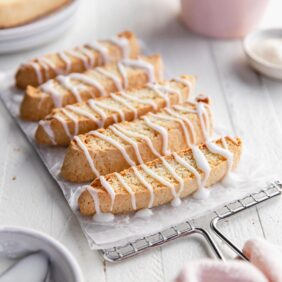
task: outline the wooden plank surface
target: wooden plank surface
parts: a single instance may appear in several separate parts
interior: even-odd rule
[[[43,53],[68,47],[96,38],[109,36],[124,29],[133,30],[146,42],[150,49],[163,55],[166,64],[170,66],[167,72],[170,76],[185,73],[192,73],[198,76],[198,92],[202,92],[212,97],[216,121],[242,137],[251,153],[257,155],[267,171],[273,168],[278,170],[282,156],[282,83],[261,77],[252,71],[245,62],[241,41],[219,41],[200,37],[187,31],[178,20],[179,5],[177,1],[164,0],[120,1],[108,0],[100,1],[82,0],[74,26],[63,38],[49,45],[39,49],[11,55],[0,56],[0,70],[7,70],[15,67],[26,59]],[[207,249],[198,237],[189,238],[152,251],[141,256],[115,265],[103,263],[97,252],[90,251],[77,223],[55,183],[49,176],[38,158],[2,105],[0,105],[0,127],[2,139],[0,150],[1,159],[0,166],[0,225],[18,225],[31,227],[51,235],[64,244],[76,257],[83,271],[87,281],[153,281],[171,281],[185,262],[207,256]],[[234,220],[224,223],[222,228],[229,238],[241,246],[247,238],[258,236],[265,237],[271,241],[282,244],[281,234],[282,224],[280,217],[282,209],[281,201],[274,201],[270,209],[267,205],[250,211]],[[269,20],[265,19],[265,24],[269,24]]]

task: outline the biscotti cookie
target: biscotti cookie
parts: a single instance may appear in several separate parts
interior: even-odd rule
[[[96,179],[89,185],[85,186],[78,200],[79,210],[82,215],[87,216],[99,215],[103,213],[121,214],[162,205],[171,202],[175,207],[181,203],[180,199],[186,197],[196,191],[198,197],[204,195],[208,192],[206,188],[220,181],[231,169],[235,169],[240,159],[242,148],[242,143],[240,139],[236,138],[225,137],[220,139],[215,142],[208,141],[207,143],[157,159],[151,162],[142,164],[136,167],[132,167],[119,173],[112,173]]]
[[[75,72],[81,73],[88,69],[107,64],[111,62],[116,62],[121,59],[135,59],[139,54],[140,50],[137,38],[133,32],[125,31],[110,39],[99,41],[95,41],[73,49],[50,54],[34,59],[20,66],[16,74],[16,83],[17,87],[24,89],[29,85],[32,86],[39,86],[50,79],[54,78],[58,75],[64,74],[64,75]]]
[[[107,96],[111,93],[125,89],[138,88],[142,87],[149,82],[159,81],[162,77],[163,71],[163,65],[160,55],[154,55],[150,56],[142,56],[135,60],[122,60],[117,63],[110,64],[105,66],[89,70],[83,73],[73,73],[66,76],[59,76],[54,79],[50,80],[37,88],[28,86],[20,110],[21,119],[36,121],[42,119],[51,112],[53,108],[57,108],[76,103],[86,101],[92,98]]]
[[[149,112],[157,112],[166,106],[169,107],[177,103],[181,103],[189,98],[194,87],[195,83],[195,76],[184,75],[168,81],[157,83],[147,84],[144,88],[113,93],[108,97],[104,97],[95,99],[91,99],[86,102],[79,103],[61,108],[55,109],[44,120],[40,121],[35,136],[37,143],[57,146],[68,145],[75,135],[82,134],[101,128],[106,128],[114,123],[122,121],[131,121],[144,115]]]
[[[199,143],[203,142],[205,138],[211,136],[213,127],[210,108],[207,100],[201,100],[195,103],[187,102],[182,105],[176,105],[171,108],[167,108],[155,114],[149,113],[140,119],[130,122],[124,122],[110,126],[106,129],[95,130],[83,135],[75,136],[67,150],[63,165],[61,171],[61,175],[67,180],[74,182],[80,182],[92,180],[98,176],[120,171],[134,165],[152,160],[163,155],[167,155],[174,151],[178,151]]]

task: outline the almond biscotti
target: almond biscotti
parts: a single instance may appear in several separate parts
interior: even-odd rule
[[[54,109],[51,114],[39,123],[35,136],[37,143],[57,146],[68,145],[75,135],[82,134],[101,128],[106,128],[114,123],[122,121],[131,121],[144,115],[149,112],[156,112],[167,106],[167,108],[177,103],[181,103],[189,98],[195,85],[195,76],[184,75],[171,80],[159,83],[147,84],[144,88],[113,93],[108,97],[104,97],[95,99],[91,99],[86,102],[79,103],[62,108]]]
[[[142,164],[136,167],[132,167],[119,173],[113,173],[97,178],[89,185],[85,186],[78,200],[79,211],[82,215],[87,216],[99,215],[104,213],[121,214],[159,206],[171,202],[175,207],[181,203],[180,199],[186,197],[196,191],[198,197],[204,195],[208,192],[206,188],[220,181],[230,170],[235,169],[239,162],[242,149],[242,143],[240,139],[236,138],[225,137],[220,139],[215,142],[208,141],[206,144],[202,144],[155,160],[151,162]]]
[[[152,160],[163,155],[167,155],[174,151],[178,151],[202,142],[212,134],[213,128],[211,113],[208,99],[203,98],[199,98],[196,103],[188,102],[181,105],[176,105],[171,108],[166,108],[157,114],[149,113],[140,119],[130,122],[124,122],[110,126],[106,129],[95,130],[83,135],[75,136],[67,150],[61,171],[61,175],[67,180],[74,182],[80,182],[92,180],[98,176],[121,171],[131,166]]]
[[[121,59],[135,59],[139,54],[140,50],[137,38],[133,32],[125,31],[112,38],[107,40],[95,41],[73,49],[56,53],[46,55],[32,60],[20,66],[16,74],[16,83],[17,87],[24,89],[29,85],[34,86],[39,86],[50,79],[54,78],[58,75],[64,74],[64,75],[75,72],[81,73],[87,69],[107,64],[111,62],[116,62]]]
[[[154,55],[150,56],[142,56],[135,60],[128,59],[122,60],[117,63],[109,64],[105,66],[89,70],[83,73],[73,73],[66,76],[59,76],[43,84],[37,88],[28,86],[22,103],[20,109],[20,114],[22,119],[34,121],[42,119],[51,112],[53,108],[57,108],[72,104],[89,100],[89,99],[104,96],[109,96],[110,93],[126,89],[143,87],[147,83],[161,80],[163,73],[163,65],[160,55]]]

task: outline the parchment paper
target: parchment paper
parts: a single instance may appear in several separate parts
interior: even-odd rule
[[[88,240],[91,249],[100,249],[114,246],[118,244],[122,244],[145,235],[153,234],[172,225],[180,223],[185,220],[194,219],[205,214],[226,203],[239,198],[261,188],[267,181],[275,179],[273,173],[268,173],[257,165],[257,160],[253,157],[248,156],[246,148],[245,148],[240,165],[233,177],[232,185],[227,185],[217,184],[212,187],[210,197],[204,200],[197,200],[192,197],[183,200],[180,207],[175,208],[168,204],[168,205],[153,209],[153,215],[148,219],[142,219],[134,217],[134,215],[126,216],[116,216],[115,221],[111,223],[103,224],[95,222],[90,218],[85,218],[79,215],[77,211],[73,210],[79,221],[83,231]],[[57,148],[40,146],[35,143],[34,138],[34,134],[37,126],[37,122],[26,122],[19,119],[19,105],[23,97],[23,93],[14,87],[13,75],[14,71],[9,73],[1,74],[0,79],[1,84],[0,89],[0,96],[6,107],[17,123],[44,163],[47,169],[58,184],[69,204],[71,203],[73,192],[80,186],[86,184],[73,184],[62,179],[59,174],[66,148]],[[221,133],[225,131],[220,129]]]

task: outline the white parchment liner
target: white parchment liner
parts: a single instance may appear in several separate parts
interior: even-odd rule
[[[122,244],[145,235],[153,234],[172,225],[177,224],[189,219],[194,219],[207,213],[219,206],[244,196],[254,191],[264,187],[266,182],[274,179],[275,174],[267,172],[261,168],[257,166],[258,160],[253,156],[248,155],[245,147],[241,162],[231,186],[225,187],[221,184],[214,185],[211,189],[210,198],[203,200],[196,200],[191,197],[183,200],[181,206],[175,208],[168,204],[168,205],[153,209],[153,215],[148,219],[144,219],[136,218],[132,215],[128,216],[116,216],[115,221],[111,223],[104,224],[93,222],[92,218],[85,218],[79,215],[78,211],[74,211],[88,240],[91,249],[100,249]],[[71,197],[77,187],[83,184],[73,184],[62,179],[59,174],[66,148],[57,148],[41,146],[37,145],[34,140],[34,134],[37,126],[37,122],[27,122],[20,120],[18,115],[20,103],[23,97],[23,93],[14,87],[13,77],[12,72],[8,74],[1,74],[0,81],[1,82],[0,95],[2,100],[13,117],[37,152],[52,176],[56,181],[61,189],[68,203],[70,203]]]

